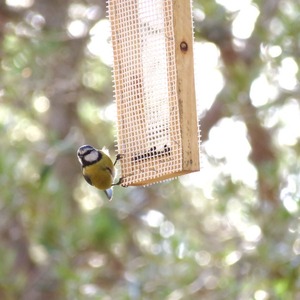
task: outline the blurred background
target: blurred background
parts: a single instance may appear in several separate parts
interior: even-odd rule
[[[115,156],[115,109],[111,76],[112,54],[105,0],[1,0],[0,5],[1,77],[0,90],[0,300],[71,299],[165,299],[169,300],[192,299],[239,299],[243,300],[300,299],[300,229],[299,212],[300,190],[300,110],[299,106],[300,2],[292,0],[230,0],[194,1],[195,48],[197,96],[201,107],[202,149],[202,167],[200,172],[148,187],[114,188],[114,201],[108,202],[104,194],[89,186],[82,177],[76,154],[78,146],[87,143],[100,148],[105,144]]]

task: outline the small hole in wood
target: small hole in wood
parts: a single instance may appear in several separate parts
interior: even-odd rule
[[[181,51],[186,52],[188,49],[188,45],[184,40],[182,43],[181,41],[180,47]]]

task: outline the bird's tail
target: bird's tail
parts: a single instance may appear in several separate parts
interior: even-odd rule
[[[111,201],[113,196],[113,192],[111,188],[104,190],[105,193],[109,200],[110,201]]]

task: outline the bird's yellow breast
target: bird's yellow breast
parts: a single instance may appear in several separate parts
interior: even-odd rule
[[[92,185],[99,189],[104,190],[105,190],[110,188],[113,182],[115,176],[115,172],[113,164],[110,159],[110,158],[105,155],[100,161],[94,164],[87,166],[83,168],[83,175],[88,177]]]

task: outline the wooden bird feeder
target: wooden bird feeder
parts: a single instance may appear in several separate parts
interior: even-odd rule
[[[123,180],[123,185],[145,185],[172,178],[192,172],[199,171],[200,167],[199,150],[199,124],[195,94],[194,82],[193,31],[190,0],[108,0],[108,13],[111,26],[111,35],[114,59],[113,70],[115,96],[117,107],[117,143],[118,153],[124,155],[120,161]]]

